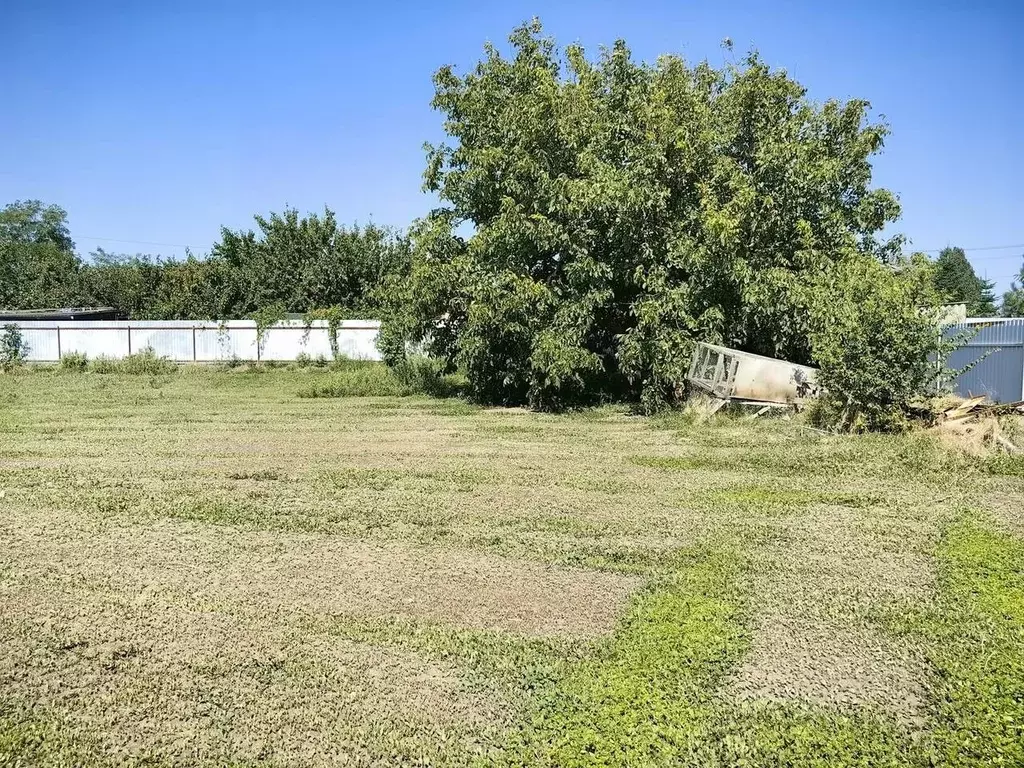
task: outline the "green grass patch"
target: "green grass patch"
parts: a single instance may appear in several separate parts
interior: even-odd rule
[[[708,493],[709,500],[743,506],[766,507],[804,507],[817,504],[862,508],[881,503],[884,499],[880,494],[866,493],[852,493],[832,491],[810,490],[761,486],[741,486]]]
[[[94,744],[79,734],[72,734],[66,724],[48,716],[38,708],[28,706],[23,702],[0,698],[0,768],[18,768],[32,766],[43,766],[84,768],[106,764],[98,756]]]
[[[986,472],[993,475],[999,475],[1020,477],[1024,477],[1024,456],[1001,454],[986,459],[983,465]]]
[[[791,766],[803,768],[832,768],[836,766],[866,768],[899,768],[930,765],[925,754],[910,734],[887,717],[868,711],[830,709],[803,704],[751,703],[721,713],[714,738],[706,745],[707,754],[691,764],[696,765],[745,766]]]
[[[716,717],[714,693],[719,681],[746,649],[748,640],[741,621],[743,557],[734,545],[700,546],[684,555],[677,570],[639,597],[616,633],[590,657],[580,662],[544,697],[530,721],[512,762],[556,766],[672,765],[705,746]]]
[[[401,381],[388,367],[378,363],[352,364],[332,375],[324,381],[317,381],[299,389],[297,393],[300,398],[383,397],[405,397],[415,394],[414,388]]]
[[[931,661],[935,669],[932,692],[935,709],[934,739],[939,757],[951,766],[1024,766],[1024,541],[987,529],[975,521],[962,521],[948,528],[939,549],[940,599],[937,615],[927,625],[931,643]]]
[[[676,457],[656,456],[638,455],[629,457],[630,462],[638,466],[667,470],[687,470],[700,469],[708,466],[709,462],[701,457]]]

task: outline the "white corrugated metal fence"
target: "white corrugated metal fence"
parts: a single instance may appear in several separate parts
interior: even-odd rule
[[[21,329],[28,350],[27,361],[55,362],[68,353],[84,353],[90,359],[104,357],[117,359],[150,348],[158,355],[178,362],[259,361],[292,361],[302,354],[312,357],[332,358],[328,321],[314,321],[308,326],[300,321],[284,321],[266,329],[258,343],[257,324],[250,320],[234,320],[221,323],[210,321],[21,321],[13,323]],[[341,322],[337,330],[338,355],[349,359],[381,360],[376,345],[380,322],[371,320],[349,320]]]

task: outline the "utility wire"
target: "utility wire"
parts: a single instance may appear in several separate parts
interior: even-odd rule
[[[1024,242],[1017,244],[993,246],[969,247],[962,247],[961,249],[966,252],[979,251],[1006,250],[1024,248]],[[937,248],[935,249],[913,249],[917,252],[928,253],[938,253],[946,249],[944,248]],[[986,258],[1004,258],[1001,256],[995,256],[993,257],[983,257]],[[959,247],[957,246],[945,246],[948,247]]]

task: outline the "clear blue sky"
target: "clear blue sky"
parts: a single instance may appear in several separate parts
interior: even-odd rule
[[[502,43],[515,25],[537,14],[561,44],[578,40],[590,50],[624,37],[639,59],[674,51],[691,59],[721,60],[720,41],[728,35],[740,51],[753,46],[806,85],[814,99],[864,97],[891,122],[893,133],[876,165],[876,181],[900,195],[905,213],[898,227],[920,249],[1024,244],[1024,3],[1013,0],[967,2],[729,2],[670,0],[663,2],[375,2],[192,2],[6,0],[0,9],[0,71],[4,72],[0,118],[0,203],[34,197],[66,207],[78,249],[181,254],[186,244],[201,254],[217,239],[220,226],[250,227],[252,214],[293,206],[306,211],[331,206],[342,220],[405,225],[433,204],[420,190],[424,141],[441,139],[441,118],[429,108],[432,71],[449,62],[464,71],[475,63],[486,40]],[[1022,246],[1012,249],[968,252],[980,273],[997,280],[1001,291],[1021,265]]]

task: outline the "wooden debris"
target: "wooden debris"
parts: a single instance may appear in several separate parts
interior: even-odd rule
[[[992,403],[984,396],[978,396],[967,399],[962,403],[941,413],[939,420],[945,422],[967,420],[976,420],[982,418],[1016,413],[1024,416],[1024,401],[1009,403]]]

